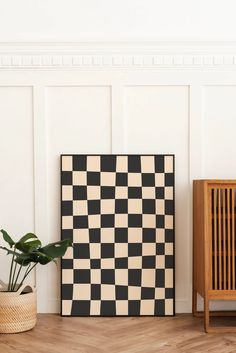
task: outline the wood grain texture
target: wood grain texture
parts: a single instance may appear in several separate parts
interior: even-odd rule
[[[33,352],[38,353],[104,353],[155,353],[159,352],[172,353],[186,353],[217,352],[232,353],[236,351],[236,337],[232,334],[212,334],[206,335],[203,331],[202,319],[193,317],[189,314],[182,314],[175,317],[157,318],[159,317],[135,317],[97,318],[93,317],[79,318],[63,318],[56,315],[42,314],[38,316],[38,322],[35,328],[31,331],[16,335],[4,335],[0,336],[0,352],[13,353],[29,353]],[[223,318],[230,323],[231,318],[227,319]]]

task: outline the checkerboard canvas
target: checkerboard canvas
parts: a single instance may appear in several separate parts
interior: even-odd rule
[[[61,155],[61,211],[62,239],[71,238],[74,244],[73,248],[69,248],[62,260],[62,273],[61,296],[62,301],[61,314],[67,316],[128,316],[151,315],[162,316],[174,314],[174,155]]]

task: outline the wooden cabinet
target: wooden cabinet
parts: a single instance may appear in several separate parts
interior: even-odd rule
[[[217,330],[210,325],[209,315],[218,316],[231,316],[235,314],[234,312],[209,312],[209,301],[214,300],[236,300],[236,290],[235,267],[236,261],[235,257],[236,251],[235,246],[236,232],[236,180],[195,180],[193,183],[193,315],[198,316],[202,315],[197,310],[197,293],[201,295],[204,299],[204,316],[205,332]],[[217,327],[219,331],[228,331],[228,328]]]

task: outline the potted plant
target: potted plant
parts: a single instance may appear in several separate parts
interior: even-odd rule
[[[53,261],[56,263],[56,259],[62,257],[65,253],[68,247],[72,246],[72,242],[68,239],[60,241],[43,246],[41,242],[35,234],[31,233],[27,233],[17,241],[14,241],[8,233],[4,229],[0,230],[4,239],[8,247],[0,246],[0,249],[5,250],[11,257],[11,265],[10,267],[8,283],[6,284],[0,281],[0,333],[13,333],[25,331],[32,329],[36,323],[37,308],[36,307],[36,288],[26,283],[27,278],[31,272],[38,264],[45,265]]]

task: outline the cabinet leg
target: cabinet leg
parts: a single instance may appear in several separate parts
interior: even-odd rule
[[[193,287],[192,296],[192,312],[193,316],[196,316],[197,308],[197,292]]]
[[[205,297],[204,300],[204,324],[205,332],[208,332],[209,330],[209,302],[208,298]]]

